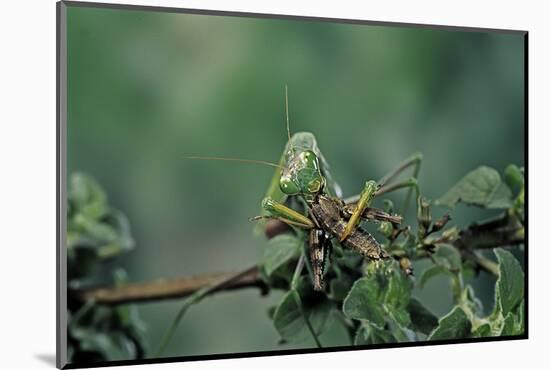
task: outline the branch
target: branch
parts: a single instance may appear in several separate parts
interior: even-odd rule
[[[496,263],[482,256],[478,251],[482,250],[508,246],[516,246],[524,243],[523,226],[518,226],[516,222],[507,212],[502,215],[479,223],[475,223],[460,232],[458,239],[453,242],[453,245],[460,251],[464,258],[467,258],[474,262],[478,268],[494,275],[498,275],[498,267]]]
[[[207,274],[189,277],[184,277],[168,280],[157,280],[152,282],[136,283],[130,283],[120,287],[102,288],[74,292],[77,297],[82,300],[94,300],[98,303],[113,305],[128,303],[155,301],[185,297],[205,287],[209,286],[213,288],[209,295],[216,292],[250,288],[259,288],[262,295],[268,294],[269,288],[262,279],[257,265],[236,273],[219,273]],[[518,228],[509,227],[508,217],[507,215],[486,222],[473,224],[460,232],[459,238],[452,243],[465,257],[473,260],[479,268],[490,273],[495,273],[494,262],[486,259],[477,252],[478,250],[489,249],[504,246],[513,246],[525,243],[523,237],[518,234]],[[288,232],[288,228],[279,228],[276,233]],[[272,225],[273,230],[277,229]]]
[[[479,231],[477,230],[467,229],[461,232],[460,238],[455,241],[454,244],[458,249],[467,249],[471,250],[476,249],[490,249],[498,247],[519,245],[524,243],[524,238],[516,234],[523,228],[512,228],[510,229],[488,230]]]
[[[209,274],[165,280],[163,279],[150,282],[138,283],[131,283],[118,287],[106,288],[102,288],[80,291],[76,291],[75,295],[82,300],[94,300],[98,303],[112,305],[137,302],[155,301],[169,299],[186,297],[204,287],[217,285],[210,294],[217,292],[248,288],[259,288],[262,295],[267,294],[269,288],[261,278],[257,265],[249,268],[236,273],[219,273]]]

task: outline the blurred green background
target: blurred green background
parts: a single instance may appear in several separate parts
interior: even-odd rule
[[[425,158],[419,180],[424,195],[432,199],[439,197],[467,172],[484,163],[501,171],[509,163],[524,164],[523,36],[517,33],[473,32],[301,21],[161,13],[132,10],[98,9],[68,6],[68,171],[86,171],[105,187],[111,203],[129,216],[137,249],[115,261],[127,269],[132,281],[241,269],[255,263],[262,255],[263,240],[254,237],[248,218],[259,213],[259,205],[270,181],[272,168],[255,165],[187,160],[186,155],[225,156],[277,161],[287,139],[284,124],[284,84],[289,86],[291,130],[314,132],[336,178],[348,196],[360,191],[366,179],[378,179],[415,151],[422,151]],[[277,345],[278,337],[266,312],[281,296],[276,292],[262,299],[255,289],[214,295],[189,311],[166,352],[165,356],[241,352],[309,346],[313,343]],[[182,303],[175,301],[141,304],[139,310],[147,324],[150,347],[154,349]],[[451,308],[451,293],[446,279],[441,277],[415,293],[439,316]],[[473,283],[487,310],[492,306],[494,280],[483,274]],[[459,225],[491,214],[458,207],[453,213],[453,222]],[[336,329],[324,341],[330,345],[348,344]],[[424,264],[415,265],[417,277]]]

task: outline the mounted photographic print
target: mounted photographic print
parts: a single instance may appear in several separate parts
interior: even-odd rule
[[[58,367],[67,368],[429,345],[527,338],[527,283],[526,32],[123,5],[58,2]]]

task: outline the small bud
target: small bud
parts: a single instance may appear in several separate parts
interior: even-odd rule
[[[431,232],[435,232],[439,231],[444,228],[447,223],[451,220],[451,218],[449,214],[445,214],[444,216],[436,221],[433,226]]]
[[[511,164],[511,165],[507,166],[504,172],[504,176],[503,176],[506,183],[511,189],[516,189],[524,185],[524,175],[521,169],[515,165]]]
[[[381,222],[378,228],[378,229],[382,234],[388,238],[390,238],[392,235],[394,230],[393,226],[390,222],[386,221],[382,221],[384,222]]]
[[[459,231],[457,227],[456,226],[444,231],[442,234],[442,239],[446,242],[451,242],[459,238]]]
[[[384,205],[383,210],[388,213],[393,213],[394,207],[393,203],[392,201],[388,199],[384,199],[383,203]]]
[[[518,229],[515,233],[515,237],[517,238],[524,239],[525,237],[525,231],[524,227],[522,227]]]
[[[401,257],[403,258],[400,258],[399,263],[401,269],[405,274],[409,276],[413,275],[413,269],[412,264],[409,258],[405,257]]]
[[[523,185],[514,203],[514,207],[519,209],[520,208],[524,206],[525,189]]]
[[[431,224],[432,220],[430,207],[430,203],[423,197],[419,197],[418,199],[417,216],[422,235],[425,235]]]

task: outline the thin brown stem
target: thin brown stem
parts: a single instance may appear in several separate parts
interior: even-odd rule
[[[239,273],[217,273],[171,279],[167,280],[163,279],[150,282],[136,283],[130,283],[120,287],[101,288],[76,292],[76,296],[83,300],[88,300],[93,299],[98,303],[111,305],[138,302],[156,301],[166,299],[180,298],[188,296],[200,289],[212,285],[220,285],[212,289],[211,294],[215,292],[249,288],[259,288],[262,294],[266,294],[268,290],[267,286],[261,278],[258,268],[259,267],[255,266],[244,270]],[[223,281],[230,279],[227,283]],[[233,280],[230,278],[236,276]]]
[[[262,294],[268,294],[269,288],[261,277],[258,266],[254,266],[236,273],[213,273],[189,277],[184,277],[167,280],[158,280],[150,282],[136,283],[130,283],[120,287],[109,287],[80,291],[74,291],[74,296],[84,301],[93,300],[97,303],[113,305],[138,302],[155,301],[186,297],[203,288],[210,286],[212,289],[209,294],[217,292],[251,288],[258,288]],[[509,224],[502,219],[496,218],[488,222],[473,224],[469,227],[461,231],[459,238],[452,243],[462,254],[464,258],[471,259],[481,269],[494,274],[496,270],[494,263],[481,255],[476,251],[506,246],[516,246],[524,243],[523,237],[518,236],[518,229],[513,227],[505,227]],[[417,258],[423,258],[427,256],[418,254]]]
[[[511,219],[508,213],[504,213],[496,217],[486,220],[474,223],[467,228],[461,231],[458,239],[452,243],[461,253],[463,257],[475,263],[478,268],[494,275],[498,275],[498,267],[495,262],[482,256],[479,251],[493,248],[511,246],[516,246],[524,243],[524,237],[519,232],[522,228],[515,225],[514,220]]]

